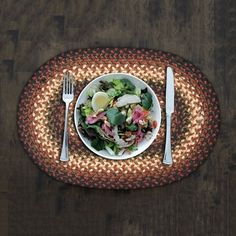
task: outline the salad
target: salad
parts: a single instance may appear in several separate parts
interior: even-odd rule
[[[153,104],[152,95],[148,92],[147,88],[143,89],[135,86],[130,80],[124,78],[122,79],[115,79],[107,81],[100,81],[95,87],[91,87],[88,92],[88,98],[85,103],[81,104],[78,108],[80,116],[78,127],[81,133],[91,141],[91,146],[98,151],[105,150],[111,155],[121,155],[127,152],[131,152],[138,149],[138,144],[144,139],[150,139],[152,135],[152,130],[157,127],[157,121],[152,118],[151,111]]]

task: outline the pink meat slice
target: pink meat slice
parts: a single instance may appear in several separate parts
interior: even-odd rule
[[[114,134],[110,127],[104,123],[103,122],[102,128],[106,134],[113,137],[114,135]]]
[[[100,113],[96,115],[92,115],[88,116],[86,120],[88,124],[93,124],[100,120],[104,117],[105,113],[103,112]]]

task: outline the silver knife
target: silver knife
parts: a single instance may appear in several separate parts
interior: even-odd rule
[[[166,134],[165,149],[163,161],[164,164],[170,165],[173,163],[171,147],[171,116],[174,111],[174,77],[173,70],[171,67],[167,67],[166,76]]]

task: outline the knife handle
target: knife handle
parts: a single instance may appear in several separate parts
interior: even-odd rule
[[[173,162],[172,158],[171,145],[171,114],[167,114],[166,117],[166,134],[165,149],[163,161],[164,164],[171,165]]]

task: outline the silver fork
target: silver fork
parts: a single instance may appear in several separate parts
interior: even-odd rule
[[[62,148],[61,152],[60,161],[69,161],[68,150],[68,130],[67,126],[68,122],[68,116],[69,104],[73,101],[74,95],[73,76],[68,73],[64,75],[63,84],[63,93],[62,98],[66,105],[65,112],[64,131]]]

